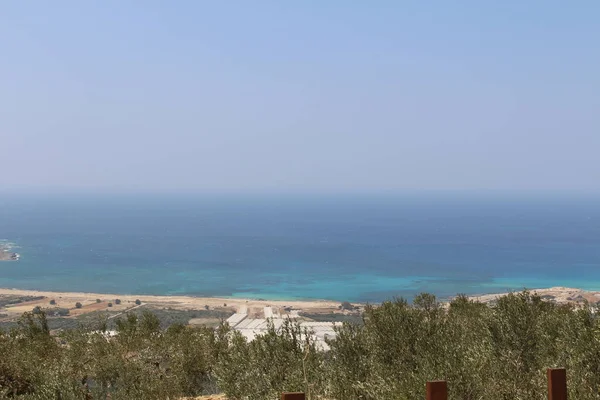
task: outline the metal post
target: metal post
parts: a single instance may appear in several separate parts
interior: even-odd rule
[[[548,385],[548,400],[567,400],[567,390],[566,369],[562,368],[553,369],[549,368],[547,371]]]
[[[429,381],[426,385],[426,400],[447,400],[447,381]],[[556,400],[558,399],[553,399]]]
[[[305,394],[303,393],[282,393],[281,400],[305,400]]]

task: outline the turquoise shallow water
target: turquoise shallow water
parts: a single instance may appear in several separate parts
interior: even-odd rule
[[[0,200],[0,238],[16,243],[23,258],[18,263],[0,263],[0,287],[144,294],[180,294],[266,298],[321,298],[356,301],[378,301],[395,296],[411,296],[422,291],[432,292],[442,297],[462,293],[486,293],[526,287],[571,286],[600,290],[600,203],[591,199],[527,199],[507,196],[502,198],[456,196],[310,197],[119,196],[76,197],[3,196]]]

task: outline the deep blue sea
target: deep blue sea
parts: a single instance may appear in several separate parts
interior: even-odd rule
[[[472,294],[554,286],[569,286],[600,290],[600,202],[593,199],[537,198],[425,194],[385,196],[146,196],[29,196],[3,195],[0,199],[0,238],[17,244],[21,261],[0,263],[0,287],[44,290],[173,295],[231,296],[273,299],[312,298],[375,302],[396,296],[410,297],[425,290],[444,298],[459,293]]]

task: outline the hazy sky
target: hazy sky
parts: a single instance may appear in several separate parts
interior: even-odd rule
[[[294,1],[78,1],[0,1],[0,171],[5,189],[34,190],[188,191],[353,191],[433,189],[558,190],[600,191],[600,1],[358,1],[336,0]]]

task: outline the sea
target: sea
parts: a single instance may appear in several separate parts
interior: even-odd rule
[[[396,297],[410,298],[425,291],[444,299],[460,293],[479,294],[559,286],[600,290],[600,200],[592,197],[449,194],[432,193],[369,195],[65,195],[5,195],[0,196],[0,238],[13,244],[21,257],[20,261],[0,263],[0,287],[7,288],[130,294],[187,295],[266,299],[326,299],[356,302],[378,302]]]

